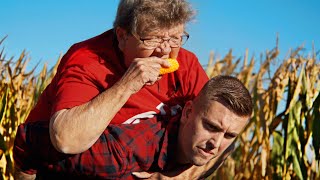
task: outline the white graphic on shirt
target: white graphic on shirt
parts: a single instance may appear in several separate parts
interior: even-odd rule
[[[161,102],[156,108],[156,109],[160,110],[160,114],[162,115],[166,115],[166,112],[164,108],[165,104]]]
[[[154,111],[149,111],[147,112],[141,113],[134,116],[128,119],[124,122],[121,124],[135,124],[140,123],[140,121],[141,119],[152,118],[155,116],[156,112]],[[178,111],[178,110],[182,110],[182,107],[178,104],[169,108],[167,108],[169,111],[170,112],[166,111],[166,107],[168,107],[167,105],[161,102],[156,108],[158,110],[159,110],[161,115],[166,115],[170,114],[172,116],[176,115]]]
[[[140,119],[145,118],[153,118],[156,113],[155,111],[150,111],[142,113],[141,113],[134,116],[130,118],[124,122],[122,123],[125,124],[136,124],[140,122]]]

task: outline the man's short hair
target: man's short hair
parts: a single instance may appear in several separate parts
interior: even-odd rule
[[[194,14],[194,12],[191,8],[190,4],[185,0],[120,0],[118,7],[117,14],[113,25],[114,28],[119,27],[123,28],[129,33],[137,33],[138,35],[142,35],[147,31],[153,30],[159,28],[171,28],[181,24],[185,24],[191,20]]]
[[[230,76],[216,76],[208,81],[202,89],[199,94],[198,98],[194,100],[209,103],[212,101],[216,101],[221,103],[227,107],[230,110],[239,116],[246,116],[250,117],[253,110],[253,106],[252,99],[248,90],[241,81],[234,77]]]

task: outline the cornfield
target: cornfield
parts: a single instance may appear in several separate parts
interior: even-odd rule
[[[267,51],[260,56],[259,66],[257,66],[254,56],[248,62],[248,49],[246,52],[243,60],[237,59],[235,62],[231,50],[222,60],[216,59],[212,53],[206,70],[209,78],[220,74],[236,76],[245,84],[252,94],[254,106],[254,111],[250,123],[238,139],[238,145],[234,153],[227,160],[209,179],[320,179],[320,153],[319,149],[320,143],[320,89],[319,76],[320,66],[318,56],[313,47],[313,53],[305,57],[301,55],[304,47],[299,47],[294,50],[290,50],[286,58],[280,61],[278,59],[279,52],[278,45],[273,50]],[[242,66],[239,62],[243,62]]]
[[[248,88],[254,100],[254,112],[249,124],[238,139],[237,147],[235,151],[220,168],[207,179],[320,179],[320,156],[319,152],[320,140],[320,88],[319,77],[320,65],[317,59],[318,54],[314,49],[312,55],[302,56],[302,46],[288,53],[288,57],[278,61],[279,50],[277,46],[273,50],[264,52],[258,61],[253,57],[249,60],[247,50],[243,59],[239,58],[235,60],[231,51],[222,59],[215,58],[212,52],[206,70],[209,78],[220,74],[237,76]],[[55,66],[49,70],[44,66],[39,74],[34,73],[36,68],[26,73],[26,67],[29,60],[24,50],[17,59],[12,58],[6,59],[3,47],[0,54],[0,68],[1,72],[0,85],[0,168],[2,179],[13,179],[14,162],[12,156],[13,141],[15,137],[17,126],[23,122],[40,95],[55,73],[59,59]],[[1,46],[5,38],[0,41]]]
[[[39,74],[34,74],[36,67],[35,67],[30,71],[26,73],[26,67],[29,60],[24,50],[21,54],[18,59],[14,61],[13,57],[7,59],[5,56],[3,47],[0,53],[0,70],[1,74],[0,79],[0,147],[0,168],[2,179],[13,179],[13,175],[14,165],[12,153],[13,145],[18,125],[24,122],[31,109],[32,109],[41,93],[54,76],[57,66],[56,64],[51,70],[47,70],[46,64],[44,66]],[[0,46],[5,39],[4,37],[0,42]]]

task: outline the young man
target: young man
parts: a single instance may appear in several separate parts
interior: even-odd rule
[[[90,149],[82,153],[75,155],[67,155],[59,153],[50,145],[40,146],[48,141],[43,138],[49,139],[47,128],[38,123],[28,123],[19,127],[18,134],[25,141],[17,141],[18,144],[31,152],[24,163],[32,164],[41,173],[43,178],[48,179],[54,179],[62,177],[73,178],[131,179],[133,179],[132,172],[149,171],[169,171],[175,167],[185,167],[186,170],[193,165],[198,166],[206,165],[209,161],[221,155],[232,143],[244,128],[248,122],[252,112],[252,101],[249,92],[238,79],[228,76],[218,76],[208,81],[199,94],[193,101],[188,101],[184,107],[181,114],[167,121],[158,118],[153,118],[138,124],[124,125],[109,125],[107,130]],[[165,177],[165,175],[157,173],[152,176],[154,178]],[[197,173],[191,177],[187,174],[188,178],[198,178],[202,174]],[[42,149],[43,146],[48,146],[48,149]]]

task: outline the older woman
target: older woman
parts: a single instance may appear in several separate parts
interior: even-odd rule
[[[61,61],[56,75],[42,94],[37,104],[28,117],[25,123],[44,121],[48,123],[51,143],[57,151],[68,154],[78,154],[84,152],[94,145],[106,129],[109,124],[134,124],[152,117],[157,114],[169,117],[175,115],[177,111],[181,110],[185,103],[196,96],[208,78],[195,55],[181,47],[189,37],[184,25],[192,19],[193,12],[189,4],[184,0],[121,0],[119,4],[116,18],[114,22],[114,28],[88,40],[73,45],[64,56]],[[22,160],[29,154],[17,138],[14,150],[14,158],[19,169],[28,174],[35,174],[37,167],[32,167],[32,163]],[[180,65],[178,71],[160,76],[159,71],[161,67],[167,68],[171,65],[167,61],[168,57],[176,59]]]

